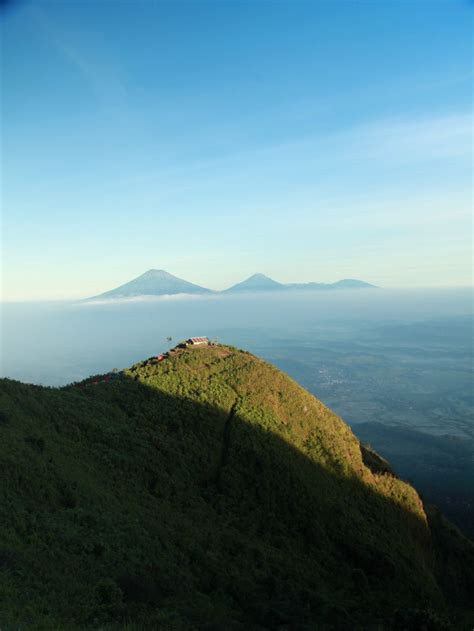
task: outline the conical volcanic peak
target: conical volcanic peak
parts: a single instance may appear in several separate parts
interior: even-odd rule
[[[177,279],[177,277],[164,270],[160,269],[149,269],[143,274],[138,278],[149,277],[160,278]]]
[[[232,286],[225,291],[230,292],[253,291],[260,291],[275,290],[284,288],[284,285],[275,281],[266,275],[260,273],[256,273],[245,280]]]
[[[142,296],[153,296],[183,294],[202,294],[211,293],[211,290],[189,282],[173,275],[164,270],[155,269],[151,269],[134,279],[112,290],[96,296],[94,299],[104,299],[127,298]]]

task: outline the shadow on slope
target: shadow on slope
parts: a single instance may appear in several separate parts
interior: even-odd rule
[[[103,385],[49,389],[2,380],[1,459],[0,585],[2,629],[17,629],[16,621],[30,629],[119,628],[129,622],[131,629],[255,629],[397,629],[448,629],[437,616],[452,615],[457,629],[469,628],[464,609],[473,583],[465,540],[454,530],[447,545],[442,525],[433,537],[423,517],[382,496],[359,480],[341,460],[325,453],[324,467],[310,459],[286,440],[249,421],[241,412],[237,393],[219,408],[168,394],[127,377]]]
[[[372,422],[354,425],[353,430],[360,439],[371,444],[380,454],[384,454],[390,462],[403,477],[410,480],[429,502],[433,502],[442,509],[443,513],[469,537],[474,540],[474,458],[474,440],[450,435],[435,436],[420,432],[403,425],[387,425]]]

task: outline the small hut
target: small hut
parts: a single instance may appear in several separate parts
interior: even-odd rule
[[[209,339],[206,337],[194,337],[187,340],[186,341],[186,346],[196,346],[209,345]]]

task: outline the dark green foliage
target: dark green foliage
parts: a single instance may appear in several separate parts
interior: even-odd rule
[[[447,620],[436,613],[430,610],[411,609],[405,610],[397,610],[393,618],[393,627],[402,631],[453,631],[453,627]]]
[[[178,630],[349,629],[412,629],[418,620],[428,631],[442,631],[445,619],[451,619],[456,629],[468,628],[473,554],[472,545],[436,513],[427,515],[415,489],[395,477],[376,453],[363,448],[343,422],[288,377],[252,355],[222,346],[178,351],[163,362],[148,360],[106,382],[100,376],[59,390],[29,386],[3,379],[0,395],[0,627],[8,629],[161,629]]]

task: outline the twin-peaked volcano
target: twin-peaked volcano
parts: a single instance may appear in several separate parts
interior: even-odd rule
[[[236,293],[305,290],[357,289],[364,288],[373,288],[374,286],[363,281],[351,279],[344,279],[331,284],[313,282],[307,283],[290,283],[286,284],[278,282],[263,274],[257,273],[221,292],[214,291],[204,287],[187,281],[162,270],[151,269],[138,277],[116,288],[96,296],[92,300],[131,298],[142,296],[155,296],[185,294]]]

